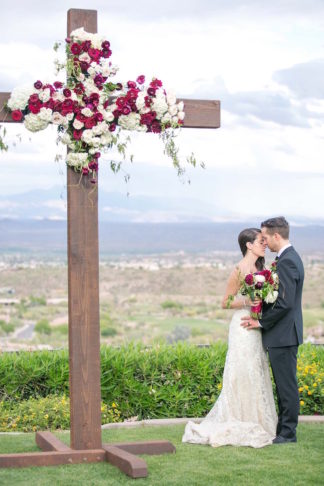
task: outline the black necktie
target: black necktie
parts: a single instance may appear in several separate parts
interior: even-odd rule
[[[278,261],[279,257],[280,256],[276,256],[275,261]]]

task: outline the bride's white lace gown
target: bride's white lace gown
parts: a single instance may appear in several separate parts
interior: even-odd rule
[[[240,326],[242,315],[249,315],[249,310],[242,309],[235,312],[230,324],[229,333],[228,350],[224,370],[222,391],[213,407],[200,424],[189,421],[186,426],[182,442],[201,444],[208,444],[214,447],[229,445],[238,446],[248,446],[259,448],[271,444],[276,433],[277,418],[267,357],[262,345],[261,330],[257,329],[248,331]]]

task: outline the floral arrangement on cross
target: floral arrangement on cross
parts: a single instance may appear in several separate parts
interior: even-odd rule
[[[14,121],[21,121],[27,129],[32,132],[43,130],[50,124],[57,125],[58,141],[69,147],[65,163],[83,176],[89,176],[92,183],[96,184],[96,175],[98,171],[98,163],[102,152],[110,149],[115,145],[125,158],[125,151],[128,139],[120,141],[121,130],[158,133],[164,144],[164,153],[170,157],[180,176],[185,172],[179,160],[178,149],[174,141],[176,130],[182,125],[185,115],[183,102],[177,103],[174,93],[166,91],[159,79],[153,78],[148,87],[144,86],[145,80],[144,75],[139,75],[135,81],[129,81],[125,84],[112,82],[110,78],[116,75],[118,68],[110,62],[111,52],[109,41],[98,34],[92,34],[80,28],[73,31],[66,40],[66,62],[62,63],[56,62],[58,72],[66,68],[67,76],[66,85],[59,80],[50,85],[37,80],[33,86],[14,88],[6,106]],[[196,165],[195,157],[192,153],[186,160],[191,164]],[[121,165],[111,161],[112,171],[118,171]],[[6,147],[2,140],[2,148]],[[60,45],[56,44],[55,49]]]

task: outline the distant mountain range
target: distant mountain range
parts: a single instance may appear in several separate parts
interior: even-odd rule
[[[121,223],[101,221],[99,228],[99,242],[101,254],[142,254],[175,252],[180,251],[197,253],[215,251],[238,251],[237,236],[243,228],[257,226],[257,222],[223,223]],[[66,254],[67,225],[66,221],[56,220],[19,220],[1,219],[0,224],[0,252],[28,252],[42,254],[56,252]],[[324,226],[315,225],[307,226],[292,226],[291,231],[291,240],[298,251],[304,254],[324,253]]]

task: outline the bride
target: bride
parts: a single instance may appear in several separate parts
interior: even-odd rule
[[[189,421],[186,426],[182,442],[201,444],[208,444],[214,447],[229,445],[238,446],[247,446],[258,448],[271,444],[276,434],[277,418],[267,357],[262,345],[261,334],[261,328],[248,331],[241,326],[241,317],[249,314],[251,302],[246,298],[239,294],[240,283],[242,276],[263,269],[266,244],[259,229],[249,228],[242,231],[239,235],[238,240],[243,257],[231,274],[228,281],[223,303],[223,308],[231,307],[236,310],[232,318],[229,329],[228,349],[223,376],[223,384],[221,393],[213,407],[200,424]]]

